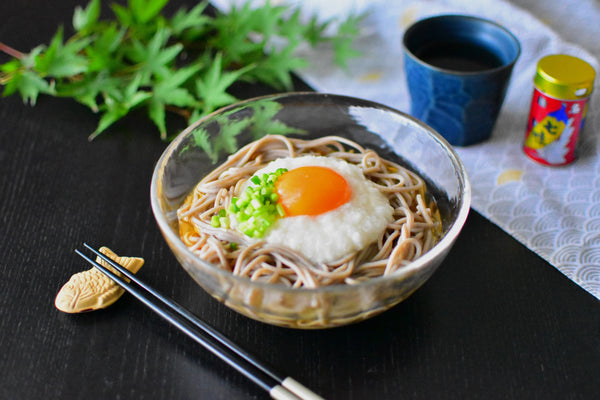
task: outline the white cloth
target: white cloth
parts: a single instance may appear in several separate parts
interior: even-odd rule
[[[321,18],[344,17],[350,12],[369,12],[360,27],[360,34],[354,45],[363,55],[349,61],[347,72],[332,63],[331,48],[302,49],[302,55],[310,61],[310,67],[298,72],[303,80],[320,92],[341,94],[368,99],[409,113],[409,97],[404,76],[401,40],[405,28],[417,20],[434,15],[449,13],[476,15],[496,21],[507,28],[519,38],[523,52],[514,69],[506,99],[491,139],[481,144],[456,149],[467,168],[473,188],[472,207],[542,257],[591,294],[600,300],[600,80],[597,75],[584,130],[578,140],[578,159],[566,167],[544,167],[530,160],[521,150],[530,105],[537,62],[542,57],[549,54],[570,54],[588,61],[599,74],[600,34],[600,3],[596,0],[515,0],[511,2],[502,0],[402,0],[348,0],[295,0],[307,16],[316,12]],[[213,3],[224,10],[236,0],[218,0]]]

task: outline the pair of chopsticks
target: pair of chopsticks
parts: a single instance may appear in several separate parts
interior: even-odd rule
[[[292,378],[283,376],[273,371],[205,322],[198,318],[189,311],[171,299],[154,289],[123,267],[84,242],[85,247],[131,281],[129,282],[76,249],[75,252],[100,271],[159,315],[217,356],[260,387],[268,392],[271,398],[279,400],[323,400],[322,398]]]

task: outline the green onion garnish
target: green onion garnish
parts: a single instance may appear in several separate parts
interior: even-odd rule
[[[241,196],[232,198],[230,206],[226,209],[219,210],[218,214],[211,217],[211,226],[218,227],[228,228],[235,225],[236,229],[248,236],[255,238],[259,238],[263,236],[268,228],[273,224],[275,220],[284,216],[284,211],[282,206],[277,201],[279,197],[275,190],[275,184],[277,180],[288,169],[280,168],[274,172],[251,177],[251,182],[256,186],[248,186]]]

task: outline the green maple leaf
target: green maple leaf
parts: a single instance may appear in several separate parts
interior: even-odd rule
[[[42,75],[48,75],[57,78],[73,76],[83,72],[87,70],[88,64],[87,58],[78,53],[91,42],[91,38],[75,39],[63,44],[63,30],[61,26],[53,37],[51,42],[47,49],[36,58],[35,69]]]
[[[176,71],[169,74],[154,84],[154,88],[153,95],[148,106],[148,114],[159,130],[162,138],[166,139],[167,135],[165,106],[172,105],[184,108],[187,107],[197,107],[198,101],[186,88],[180,87],[202,68],[202,64],[196,64]]]
[[[132,46],[128,48],[127,57],[132,61],[138,65],[138,71],[142,77],[142,84],[149,83],[151,76],[165,76],[169,74],[170,64],[184,48],[180,42],[168,47],[166,45],[170,35],[169,29],[165,27],[161,27],[146,45],[138,39],[132,39]]]
[[[93,112],[98,112],[100,108],[98,101],[104,92],[108,96],[115,98],[119,97],[123,80],[112,76],[106,71],[102,71],[95,75],[86,75],[81,80],[77,80],[60,86],[59,90],[57,90],[57,95],[63,97],[71,97],[80,103],[85,105],[90,108]]]
[[[117,52],[124,40],[127,30],[119,27],[114,23],[103,27],[101,32],[97,33],[96,40],[85,48],[85,52],[89,61],[87,72],[106,71],[110,72],[125,68],[121,56]]]
[[[326,21],[322,23],[319,22],[316,15],[311,18],[306,27],[304,33],[305,38],[311,46],[315,46],[324,41],[324,33],[327,28],[330,24],[331,20]]]
[[[131,10],[119,4],[114,3],[111,4],[111,8],[119,24],[124,27],[129,28],[135,25],[133,15]]]
[[[291,74],[293,70],[299,69],[304,67],[308,64],[306,60],[293,55],[298,42],[291,42],[283,50],[278,51],[273,48],[269,53],[250,73],[250,75],[261,81],[266,83],[273,87],[278,89],[291,90],[293,86]]]
[[[170,73],[154,84],[154,96],[163,99],[166,104],[170,104],[183,107],[196,105],[197,101],[193,95],[189,91],[185,90],[185,95],[181,92],[176,91],[179,89],[184,89],[181,86],[200,71],[203,67],[203,65],[198,63],[182,68]]]
[[[300,9],[296,9],[290,17],[285,20],[279,20],[279,34],[283,37],[289,42],[298,42],[305,36],[306,28],[300,20]]]
[[[262,54],[265,39],[257,41],[258,37],[252,38],[251,34],[256,23],[253,19],[253,15],[248,3],[239,9],[233,5],[231,9],[227,14],[219,13],[212,22],[212,26],[215,30],[216,34],[209,39],[209,45],[225,55],[225,65],[232,63],[244,64],[252,62]]]
[[[96,24],[100,16],[100,0],[91,0],[85,9],[79,6],[76,7],[74,13],[72,21],[73,26],[77,32],[83,34],[91,31],[92,27]]]
[[[169,0],[129,0],[127,7],[114,3],[110,6],[117,20],[120,25],[128,29],[133,38],[143,41],[145,41],[152,37],[160,27],[166,25],[166,19],[159,13]]]
[[[103,112],[100,119],[96,130],[89,136],[89,140],[92,140],[114,123],[129,113],[129,111],[152,96],[152,94],[148,92],[139,89],[142,78],[141,74],[137,74],[134,78],[122,92],[110,93],[104,93],[104,103],[102,109]]]
[[[39,94],[55,94],[55,87],[49,83],[37,74],[29,70],[24,71],[20,72],[18,78],[16,78],[16,91],[17,89],[25,102],[35,106]]]
[[[365,15],[357,15],[351,14],[345,21],[341,22],[338,28],[337,35],[330,39],[334,50],[334,60],[336,64],[344,68],[347,68],[347,59],[358,57],[362,54],[353,48],[352,47],[352,42],[359,32],[359,25],[362,19],[364,19]]]
[[[291,18],[282,18],[287,9],[285,6],[273,6],[270,2],[266,2],[263,6],[252,9],[250,7],[250,3],[246,3],[240,12],[240,14],[245,14],[247,16],[244,22],[248,25],[250,30],[261,33],[262,37],[262,42],[265,43],[272,37],[279,34],[281,27],[291,21]]]
[[[169,25],[174,35],[181,36],[187,31],[193,31],[193,33],[186,36],[186,40],[192,40],[196,37],[202,34],[211,20],[211,18],[203,14],[209,2],[203,1],[198,4],[190,10],[180,9],[176,13],[170,20]]]
[[[246,72],[253,68],[253,66],[249,66],[233,71],[223,71],[222,62],[222,56],[220,53],[215,56],[214,60],[207,71],[195,80],[196,95],[203,100],[202,112],[206,114],[222,106],[230,104],[238,101],[235,97],[227,93],[227,89]]]
[[[143,24],[148,22],[153,19],[157,17],[168,2],[168,0],[129,0],[128,4],[132,15],[136,22]]]

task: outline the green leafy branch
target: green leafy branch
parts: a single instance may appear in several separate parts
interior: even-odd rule
[[[333,20],[320,23],[315,16],[308,22],[301,22],[299,8],[267,4],[255,9],[248,2],[225,13],[217,12],[211,17],[207,12],[208,2],[204,1],[190,9],[182,8],[169,18],[162,14],[168,0],[129,0],[126,6],[112,4],[113,19],[101,20],[100,0],[91,0],[86,7],[76,7],[72,21],[75,35],[65,40],[63,27],[59,28],[48,45],[39,45],[26,54],[0,42],[0,51],[13,58],[0,66],[0,83],[3,87],[3,97],[19,93],[26,104],[35,105],[39,95],[46,95],[72,98],[100,115],[98,124],[90,139],[94,138],[135,109],[144,109],[159,131],[162,139],[168,140],[167,111],[180,116],[189,124],[214,110],[238,101],[230,92],[231,86],[238,81],[257,82],[269,85],[277,90],[292,90],[292,72],[306,65],[307,61],[295,55],[295,50],[304,43],[314,46],[327,42],[331,47],[333,60],[343,68],[348,58],[357,56],[351,45],[358,31],[357,27],[360,17],[353,16],[339,23],[337,32],[331,35],[324,34]]]

